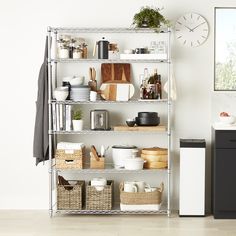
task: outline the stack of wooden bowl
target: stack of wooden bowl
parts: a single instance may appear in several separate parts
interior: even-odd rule
[[[146,148],[142,149],[141,153],[141,157],[146,161],[144,164],[144,168],[149,169],[158,169],[167,168],[168,166],[168,150],[164,148],[154,147],[152,148]]]

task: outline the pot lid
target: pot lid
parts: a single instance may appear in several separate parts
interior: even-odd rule
[[[136,149],[137,147],[133,145],[115,145],[113,146],[112,147],[112,148],[117,149]]]

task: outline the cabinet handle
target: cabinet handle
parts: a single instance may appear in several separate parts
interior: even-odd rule
[[[228,141],[232,142],[236,142],[236,139],[231,139]]]

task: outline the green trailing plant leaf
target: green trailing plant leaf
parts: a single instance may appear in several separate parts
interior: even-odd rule
[[[171,25],[170,24],[169,20],[165,19],[165,17],[161,14],[160,13],[158,8],[154,8],[147,6],[141,8],[139,13],[136,13],[133,18],[133,25],[138,28],[146,28],[144,27],[151,28],[156,28],[156,29],[160,28],[162,24],[167,26]]]
[[[79,109],[73,112],[73,120],[81,120],[82,118],[82,110]]]

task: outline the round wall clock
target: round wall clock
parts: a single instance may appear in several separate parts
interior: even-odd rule
[[[176,22],[175,25],[175,30],[176,38],[183,46],[192,47],[197,47],[203,44],[207,39],[209,32],[209,27],[207,22],[205,18],[200,15],[196,13],[187,13],[179,18]]]

